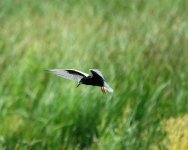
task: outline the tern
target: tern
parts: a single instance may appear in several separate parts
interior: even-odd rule
[[[90,75],[86,73],[82,72],[78,70],[72,69],[51,69],[46,71],[52,72],[51,73],[64,78],[72,80],[77,81],[77,87],[82,84],[87,85],[97,86],[101,87],[101,91],[104,93],[109,92],[109,93],[113,93],[113,89],[108,85],[103,75],[100,70],[96,69],[89,69],[92,74],[93,75]]]

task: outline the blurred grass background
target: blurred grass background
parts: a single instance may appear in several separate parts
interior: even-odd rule
[[[142,149],[173,149],[170,142],[173,132],[178,133],[181,129],[181,123],[172,128],[177,119],[187,124],[182,126],[187,131],[188,125],[187,117],[188,109],[188,49],[188,0],[161,0],[157,1],[143,0],[97,0],[93,1],[83,0],[48,0],[44,1],[14,0],[0,0],[0,112],[0,149],[12,150],[23,149],[98,149],[102,150],[127,149],[133,150]],[[74,68],[86,72],[91,68],[101,69],[110,84],[114,89],[114,93],[103,95],[98,88],[80,86],[75,89],[76,83],[48,74],[42,70],[51,68]],[[173,144],[181,145],[181,138],[177,138]],[[183,149],[188,149],[187,141],[185,137],[184,145]],[[187,137],[187,132],[183,132],[182,136]],[[174,149],[179,149],[176,145]]]

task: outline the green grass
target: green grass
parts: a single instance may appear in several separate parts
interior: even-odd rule
[[[124,0],[98,0],[92,1],[82,0],[66,0],[42,1],[0,0],[0,121],[0,149],[77,149],[106,149],[111,150],[118,149],[143,150],[155,148],[160,149],[166,148],[162,141],[167,138],[161,122],[165,119],[176,117],[188,113],[188,58],[188,12],[187,8],[188,0],[162,0],[158,1],[142,0]],[[43,70],[53,68],[73,68],[87,72],[91,68],[100,68],[110,84],[114,89],[114,94],[102,95],[99,88],[81,86],[77,89],[75,83],[60,78],[47,73]]]

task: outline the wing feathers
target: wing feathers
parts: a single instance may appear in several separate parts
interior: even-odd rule
[[[106,79],[104,77],[100,70],[96,69],[90,69],[90,70],[94,77],[95,75],[100,77],[104,80]]]
[[[50,70],[47,70],[54,74],[61,77],[68,79],[77,81],[78,82],[84,77],[88,76],[88,74],[81,72],[77,70],[71,69],[67,69],[63,70],[59,69],[54,69]]]
[[[70,74],[79,75],[85,77],[89,76],[89,74],[83,72],[73,69],[65,69],[66,72],[67,70]]]

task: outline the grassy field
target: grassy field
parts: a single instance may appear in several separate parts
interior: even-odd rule
[[[22,150],[27,149],[38,150],[71,149],[112,150],[123,150],[178,149],[188,150],[187,138],[188,134],[188,34],[188,0],[161,0],[157,1],[145,0],[97,0],[93,1],[83,0],[40,0],[36,1],[22,0],[0,0],[0,150]],[[74,68],[86,72],[91,68],[97,68],[101,70],[109,83],[114,89],[114,93],[102,95],[99,88],[81,86],[77,88],[75,83],[49,74],[42,70],[52,68]],[[176,140],[171,140],[182,130],[181,123],[176,123],[176,118],[178,122],[183,122],[183,128],[186,132],[181,133]]]

